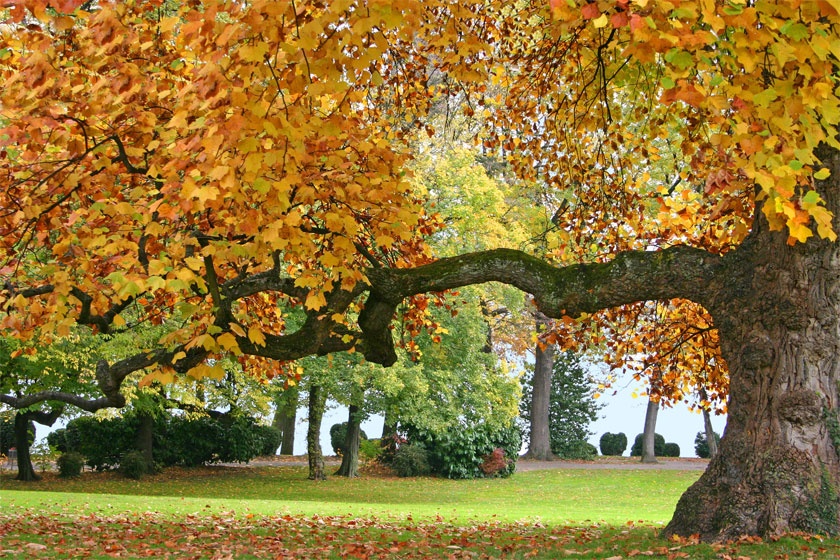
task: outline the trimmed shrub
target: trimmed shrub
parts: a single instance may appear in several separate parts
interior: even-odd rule
[[[522,442],[522,427],[513,421],[509,427],[500,429],[491,429],[483,425],[467,427],[463,426],[456,426],[437,434],[429,431],[407,426],[408,440],[411,444],[421,443],[427,451],[432,472],[448,478],[459,479],[481,478],[484,474],[481,469],[485,457],[498,448],[504,449],[506,458],[510,460],[507,467],[499,472],[498,476],[508,476],[514,472]]]
[[[664,456],[664,451],[665,441],[664,437],[659,434],[654,434],[654,452],[655,456]],[[633,446],[631,448],[631,457],[640,457],[642,454],[643,440],[644,434],[638,434],[635,439]]]
[[[336,455],[344,455],[344,443],[346,438],[347,422],[341,422],[330,427],[330,439],[333,450]],[[368,439],[366,433],[362,430],[360,430],[360,442]]]
[[[423,476],[430,474],[431,470],[426,449],[420,444],[405,444],[400,446],[396,453],[392,463],[392,467],[398,476],[403,477]]]
[[[252,418],[223,416],[217,418],[205,417],[191,418],[164,415],[155,418],[153,450],[155,464],[162,466],[182,465],[189,467],[215,462],[246,462],[272,448],[272,453],[279,445],[279,435],[275,429],[258,425]],[[65,433],[54,439],[58,444],[81,453],[88,465],[98,470],[110,469],[122,464],[123,456],[135,449],[138,419],[129,413],[124,417],[101,420],[91,417],[82,417],[70,422]]]
[[[583,440],[578,440],[568,444],[563,455],[559,455],[562,459],[577,460],[594,460],[598,455],[597,447]]]
[[[278,449],[282,443],[282,432],[278,429],[271,426],[256,425],[255,427],[258,438],[262,441],[259,456],[272,456],[276,455]]]
[[[156,440],[154,450],[155,460],[165,466],[180,465],[190,467],[200,465],[214,461],[219,444],[222,437],[222,429],[217,421],[209,417],[187,418],[180,416],[170,417],[166,425],[160,441]]]
[[[217,421],[223,426],[223,435],[217,453],[219,462],[237,462],[242,463],[247,462],[260,454],[263,446],[263,440],[259,435],[255,421],[249,417],[234,417],[224,416]]]
[[[485,476],[492,476],[507,468],[509,461],[505,456],[504,450],[500,448],[496,448],[492,453],[484,457],[484,461],[480,466],[481,471],[483,472]]]
[[[702,432],[698,432],[695,438],[695,451],[697,456],[701,458],[710,458],[710,452],[706,435],[705,431],[700,431]],[[720,440],[720,436],[717,432],[713,432],[716,441],[719,446]]]
[[[77,441],[78,445],[76,449],[84,458],[88,465],[98,471],[113,468],[120,464],[123,453],[134,448],[136,440],[137,422],[133,417],[120,417],[101,420],[93,417],[80,417],[68,423],[64,441]]]
[[[669,442],[664,445],[663,452],[663,457],[680,457],[680,449],[679,445],[673,442]]]
[[[121,459],[119,470],[124,476],[138,481],[143,475],[148,474],[150,467],[143,455],[140,451],[135,450],[125,453]]]
[[[625,434],[621,432],[615,434],[607,432],[601,436],[599,443],[601,454],[605,456],[621,456],[627,448],[627,438]]]
[[[360,442],[360,447],[359,452],[361,457],[370,460],[375,460],[384,452],[380,439],[362,439]]]
[[[64,478],[74,477],[80,475],[85,462],[84,458],[79,452],[70,451],[62,454],[57,458],[56,462],[59,473],[60,476]]]

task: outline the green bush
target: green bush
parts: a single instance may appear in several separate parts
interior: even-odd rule
[[[219,421],[223,427],[223,436],[217,453],[219,462],[237,462],[242,463],[247,462],[260,454],[263,446],[263,440],[259,435],[255,421],[249,417],[234,417],[224,416]]]
[[[279,437],[274,429],[258,425],[249,417],[233,417],[224,415],[218,418],[205,417],[191,418],[162,414],[155,418],[153,437],[153,451],[155,464],[163,466],[181,465],[190,467],[215,462],[246,462],[264,453]],[[134,415],[128,414],[123,417],[101,420],[91,417],[82,417],[68,423],[66,433],[53,439],[67,448],[80,452],[88,464],[97,470],[113,468],[120,464],[124,455],[134,450],[139,422]]]
[[[360,442],[360,451],[359,449],[360,456],[368,460],[375,460],[382,454],[384,450],[381,444],[381,439],[362,439]]]
[[[500,429],[491,429],[484,425],[474,426],[456,426],[439,433],[407,426],[408,440],[411,444],[421,444],[427,451],[432,472],[448,478],[459,479],[479,478],[485,476],[481,468],[485,458],[497,448],[504,449],[506,459],[510,460],[508,466],[499,472],[496,476],[508,476],[514,472],[522,442],[522,427],[514,421],[509,427]]]
[[[665,441],[664,437],[659,434],[654,434],[654,452],[655,456],[664,456],[664,451]],[[638,434],[635,439],[633,446],[631,448],[631,457],[640,457],[642,454],[643,438],[643,434]]]
[[[271,426],[256,425],[255,428],[258,437],[261,441],[261,447],[259,452],[259,456],[273,456],[277,454],[278,449],[281,445],[283,436],[280,430]]]
[[[605,456],[621,456],[627,447],[627,438],[625,434],[621,432],[615,434],[607,432],[601,436],[599,443],[601,454]]]
[[[571,460],[594,460],[598,455],[597,449],[594,445],[582,440],[571,442],[567,445],[563,455],[559,458]]]
[[[79,476],[84,465],[85,461],[84,457],[78,452],[70,451],[64,453],[58,457],[56,461],[59,475],[64,478]]]
[[[701,458],[710,458],[710,452],[706,436],[705,431],[702,431],[697,433],[695,440],[695,451],[697,456]],[[716,441],[719,445],[720,440],[720,436],[717,432],[713,432]]]
[[[426,449],[420,444],[404,444],[399,447],[392,462],[392,467],[398,476],[403,477],[423,476],[430,474],[431,470]]]
[[[170,418],[166,424],[165,431],[160,441],[156,440],[153,451],[156,461],[165,466],[179,465],[191,467],[213,462],[217,457],[218,442],[222,439],[222,427],[215,419],[208,417],[188,418],[181,416],[175,416]]]
[[[124,454],[120,461],[119,472],[128,478],[136,480],[140,479],[143,475],[148,474],[151,470],[150,466],[143,455],[140,451],[134,450]]]
[[[344,443],[346,438],[347,422],[341,422],[330,427],[330,439],[333,450],[336,455],[344,455]],[[362,430],[360,430],[360,441],[368,440],[366,433]]]
[[[76,450],[84,457],[87,464],[98,471],[113,468],[120,464],[121,458],[125,452],[134,448],[138,423],[134,417],[119,417],[100,420],[93,417],[80,417],[68,423],[64,441],[79,441]]]
[[[671,442],[669,442],[664,445],[663,452],[663,457],[680,457],[680,448],[678,444]]]

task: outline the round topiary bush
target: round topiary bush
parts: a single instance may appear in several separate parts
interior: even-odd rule
[[[663,457],[680,457],[680,449],[679,445],[673,442],[669,442],[664,445],[663,452]]]
[[[77,452],[71,452],[73,451],[64,453],[58,457],[56,461],[60,477],[67,478],[74,477],[80,475],[85,461],[83,456]]]
[[[621,456],[627,447],[627,438],[625,434],[620,432],[615,434],[607,432],[601,436],[599,443],[601,454],[605,456]]]
[[[398,476],[403,477],[423,476],[430,474],[431,468],[428,459],[428,453],[422,444],[405,444],[400,446],[396,453],[392,463],[392,467]]]
[[[655,456],[664,456],[664,452],[665,440],[663,436],[659,434],[654,434],[654,452]],[[638,434],[635,439],[633,446],[631,448],[631,457],[639,457],[642,455],[643,439],[643,434]]]
[[[340,455],[344,455],[344,443],[346,438],[347,422],[341,422],[330,427],[330,441],[335,454]],[[367,440],[368,438],[366,434],[363,430],[360,430],[360,440]]]

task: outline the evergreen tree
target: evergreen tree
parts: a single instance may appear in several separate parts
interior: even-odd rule
[[[561,458],[577,458],[577,451],[580,447],[579,442],[585,441],[592,433],[589,429],[589,424],[597,418],[597,413],[603,406],[592,398],[593,388],[579,357],[571,351],[558,353],[555,360],[551,384],[551,391],[549,409],[549,424],[551,451]],[[522,380],[521,416],[528,420],[530,413],[531,396],[533,389],[533,372],[529,371]]]

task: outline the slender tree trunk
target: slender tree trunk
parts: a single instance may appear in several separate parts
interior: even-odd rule
[[[153,447],[154,425],[154,418],[152,414],[145,412],[141,412],[138,416],[139,422],[136,437],[136,449],[141,452],[146,463],[151,470],[154,466]]]
[[[702,477],[682,495],[665,535],[699,533],[703,538],[718,540],[745,534],[772,535],[793,531],[836,534],[840,528],[837,488],[840,483],[840,394],[840,244],[813,237],[805,243],[787,244],[787,231],[771,231],[761,212],[757,212],[751,233],[738,249],[726,254],[726,277],[707,305],[720,336],[722,354],[730,371],[730,394],[727,425],[717,453]],[[833,229],[840,232],[840,152],[822,147],[817,156],[832,172],[828,180],[814,183],[833,215]]]
[[[309,468],[309,480],[326,480],[326,477],[320,439],[321,423],[324,411],[326,400],[326,395],[321,385],[314,385],[310,387],[309,396],[309,413],[307,436],[307,445]]]
[[[551,387],[551,380],[554,363],[554,345],[547,345],[543,351],[537,343],[535,350],[535,359],[532,396],[530,411],[530,431],[529,448],[524,457],[531,459],[544,460],[552,460],[556,459],[551,450],[550,439],[549,411]],[[544,316],[538,316],[536,323],[538,333],[544,332],[547,327],[548,321]]]
[[[297,409],[299,392],[297,387],[291,387],[285,391],[276,404],[276,410],[273,422],[273,426],[282,432],[282,438],[280,450],[280,455],[293,455]]]
[[[33,481],[40,480],[40,477],[36,475],[31,461],[29,430],[31,419],[30,415],[26,413],[18,412],[15,415],[15,441],[17,453],[17,458],[18,474],[15,480],[28,481]]]
[[[717,454],[717,442],[711,421],[710,413],[705,407],[702,411],[704,420],[704,427],[710,458],[714,458]]]
[[[655,401],[651,398],[648,402],[646,413],[643,436],[643,441],[641,463],[657,463],[655,452],[655,430],[659,407],[659,402]]]
[[[352,403],[349,407],[349,416],[345,440],[344,444],[345,452],[342,458],[342,462],[336,474],[336,475],[350,478],[359,477],[358,464],[362,414],[359,406]]]

